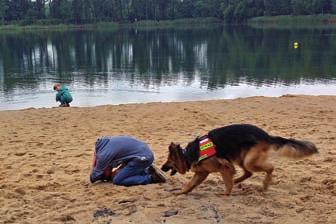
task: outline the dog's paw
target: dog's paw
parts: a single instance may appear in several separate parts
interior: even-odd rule
[[[268,185],[263,185],[261,189],[262,192],[264,192],[268,190],[269,189],[269,185],[267,184]]]
[[[262,187],[262,191],[267,191],[269,189],[270,183],[271,182],[265,182],[264,180]]]
[[[225,196],[230,196],[231,192],[232,191],[226,191],[222,194]]]

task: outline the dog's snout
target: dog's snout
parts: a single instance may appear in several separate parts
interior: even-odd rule
[[[169,166],[170,165],[164,164],[161,168],[162,171],[167,172],[171,169],[173,168]]]
[[[170,175],[172,176],[176,174],[178,172],[174,169],[172,169]]]

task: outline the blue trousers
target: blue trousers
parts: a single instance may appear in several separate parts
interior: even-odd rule
[[[113,179],[113,183],[116,185],[130,186],[137,185],[143,185],[150,184],[151,182],[151,177],[148,172],[148,167],[152,164],[154,159],[153,157],[149,158],[143,157],[139,157],[141,158],[135,158],[127,163],[127,165],[118,172]]]
[[[62,105],[71,103],[72,102],[68,99],[67,99],[63,96],[61,96],[60,99],[61,106]]]

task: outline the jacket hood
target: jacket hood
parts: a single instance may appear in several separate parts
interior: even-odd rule
[[[66,86],[62,85],[60,89],[60,91],[68,91],[68,88]]]

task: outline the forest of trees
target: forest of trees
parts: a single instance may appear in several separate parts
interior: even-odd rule
[[[72,23],[76,24],[93,23],[103,21],[126,22],[132,22],[142,20],[161,20],[187,18],[206,17],[215,17],[231,23],[238,22],[243,22],[250,18],[259,16],[288,15],[300,15],[323,14],[336,13],[336,0],[0,0],[0,23],[5,24],[11,23],[32,24],[38,20],[47,23]]]

